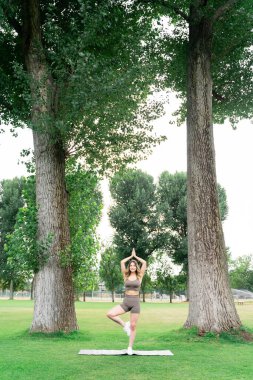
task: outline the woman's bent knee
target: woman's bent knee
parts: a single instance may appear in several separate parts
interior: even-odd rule
[[[134,331],[136,328],[136,323],[134,322],[133,321],[130,325],[131,330]]]

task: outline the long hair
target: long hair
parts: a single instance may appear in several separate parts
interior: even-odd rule
[[[133,259],[131,261],[130,259],[129,265],[127,267],[125,275],[127,279],[128,277],[129,279],[130,273],[131,275],[130,266],[133,261],[134,262],[136,266],[136,275],[139,280],[141,277],[140,267],[139,266],[137,261]]]

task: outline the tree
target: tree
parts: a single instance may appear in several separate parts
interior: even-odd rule
[[[74,286],[76,293],[76,298],[79,299],[79,292],[82,292],[83,302],[87,301],[86,300],[86,292],[91,291],[98,288],[99,284],[99,278],[98,269],[95,265],[98,263],[94,263],[94,257],[92,262],[89,267],[85,261],[85,263],[81,268],[80,267],[78,273],[74,278]]]
[[[98,183],[98,178],[93,172],[86,172],[81,169],[80,165],[70,164],[69,162],[67,177],[66,175],[67,188],[69,195],[69,205],[68,209],[70,224],[71,248],[72,255],[71,260],[74,278],[74,287],[77,292],[83,290],[83,300],[85,300],[85,292],[89,290],[93,290],[98,281],[97,256],[99,245],[96,233],[96,229],[100,221],[102,209],[102,195]]]
[[[66,179],[68,195],[68,211],[70,220],[71,256],[71,265],[73,269],[74,283],[77,290],[84,289],[90,286],[95,280],[95,271],[98,246],[96,235],[96,228],[100,220],[102,205],[102,196],[98,186],[98,177],[93,173],[89,173],[82,170],[80,166],[69,162]],[[51,238],[39,244],[36,239],[37,227],[37,213],[35,195],[35,180],[34,176],[30,176],[26,180],[23,191],[23,200],[24,206],[20,208],[17,214],[17,219],[13,233],[9,235],[6,246],[6,252],[8,259],[8,263],[12,265],[13,271],[13,276],[18,278],[22,275],[27,279],[31,279],[36,274],[43,263],[47,262],[48,258],[48,249],[51,242]],[[66,254],[62,253],[61,258],[62,264],[67,265],[69,258]]]
[[[252,97],[252,73],[250,69],[252,62],[252,33],[250,32],[252,25],[251,17],[253,4],[248,0],[214,0],[210,1],[196,0],[185,0],[179,3],[173,0],[162,0],[155,2],[141,0],[136,3],[149,5],[154,11],[154,16],[158,21],[158,29],[162,29],[160,25],[168,21],[170,28],[163,28],[161,35],[160,55],[157,59],[160,72],[168,87],[176,91],[183,100],[181,111],[181,119],[187,118],[187,158],[188,162],[187,175],[188,260],[190,277],[189,286],[190,301],[189,312],[185,327],[195,326],[201,331],[214,331],[218,332],[239,327],[241,323],[235,307],[229,284],[225,245],[218,204],[213,133],[213,120],[222,122],[228,117],[234,125],[238,119],[252,116],[252,105],[249,101]]]
[[[170,303],[172,303],[173,295],[178,291],[185,291],[186,287],[186,277],[184,273],[176,274],[178,270],[172,262],[168,255],[162,251],[157,251],[152,257],[151,264],[149,267],[149,273],[152,278],[153,286],[161,295],[165,293],[170,295]]]
[[[7,287],[11,289],[10,298],[13,298],[13,291],[18,285],[23,284],[23,278],[19,277],[13,278],[13,269],[8,261],[8,257],[6,253],[5,247],[8,239],[8,235],[13,232],[16,221],[17,214],[19,209],[23,204],[23,201],[21,196],[24,183],[24,178],[19,178],[2,180],[0,186],[0,277],[3,287]]]
[[[151,68],[148,51],[144,54],[144,41],[150,19],[145,19],[130,11],[126,5],[112,1],[66,1],[34,0],[14,1],[0,0],[1,31],[0,39],[1,53],[1,79],[0,112],[2,120],[15,126],[25,124],[33,129],[35,163],[36,167],[36,198],[38,213],[38,241],[42,242],[52,238],[51,244],[48,248],[49,260],[41,266],[36,276],[34,315],[31,330],[47,332],[77,330],[77,324],[74,306],[71,259],[66,260],[66,255],[70,255],[70,234],[67,207],[67,196],[65,180],[65,164],[68,156],[83,157],[86,167],[94,166],[99,171],[119,166],[124,162],[130,162],[138,159],[141,152],[146,151],[149,146],[160,141],[147,132],[152,129],[146,122],[162,110],[156,104],[143,104],[157,76]],[[61,253],[64,253],[66,266],[62,265]]]
[[[155,185],[153,181],[153,177],[139,170],[129,169],[115,174],[111,180],[110,185],[110,192],[115,203],[111,208],[109,212],[110,223],[116,230],[113,240],[118,253],[121,259],[129,255],[129,251],[134,247],[138,255],[147,261],[152,253],[159,248],[165,248],[169,243],[169,234],[168,229],[164,228],[157,207]],[[143,299],[145,302],[145,290],[148,280],[147,276],[144,276],[141,287],[143,294]]]
[[[118,256],[116,251],[113,246],[110,246],[105,249],[101,256],[100,266],[99,270],[99,274],[102,281],[104,281],[106,287],[110,292],[111,290],[112,298],[112,302],[114,302],[114,297],[115,291],[117,287],[122,284],[122,276],[120,268],[120,264]]]
[[[239,257],[235,260],[231,260],[229,267],[229,275],[230,279],[231,287],[237,289],[248,290],[253,291],[253,259],[252,255],[247,255],[249,256],[243,256]]]
[[[187,232],[187,174],[183,172],[177,172],[173,174],[165,171],[160,175],[157,186],[158,203],[163,222],[167,228],[173,231],[170,238],[170,255],[174,263],[179,265],[183,265],[182,270],[188,275],[188,255]],[[228,207],[225,189],[219,184],[217,184],[219,204],[220,213],[222,222],[226,219],[228,212]]]
[[[161,291],[168,293],[170,297],[170,303],[172,303],[173,297],[173,295],[177,289],[177,277],[173,272],[172,268],[171,267],[166,265],[158,270],[157,271],[157,279],[156,283],[157,287]]]

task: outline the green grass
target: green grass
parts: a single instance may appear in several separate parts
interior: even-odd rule
[[[90,380],[121,380],[125,379],[134,380],[146,379],[173,380],[227,380],[249,380],[253,378],[253,342],[248,343],[242,340],[237,335],[223,334],[218,337],[208,333],[205,337],[199,337],[194,330],[185,330],[181,328],[186,318],[188,305],[184,303],[180,304],[142,304],[142,310],[138,325],[135,348],[148,350],[155,349],[170,349],[175,355],[169,357],[107,356],[88,356],[78,355],[79,349],[121,349],[127,347],[127,337],[123,332],[120,327],[106,318],[105,313],[113,305],[109,303],[77,303],[76,308],[80,331],[69,335],[59,334],[48,336],[41,334],[30,335],[28,331],[32,318],[33,305],[31,301],[14,301],[0,300],[0,380],[77,380],[81,379]],[[237,307],[243,324],[253,331],[253,303]],[[127,314],[122,318],[127,320]]]

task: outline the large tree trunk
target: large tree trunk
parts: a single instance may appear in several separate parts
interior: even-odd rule
[[[189,53],[187,123],[188,192],[187,208],[188,218],[189,294],[189,312],[185,327],[197,326],[200,331],[211,331],[218,332],[239,327],[241,323],[236,311],[228,279],[227,260],[219,209],[216,182],[216,175],[212,117],[212,89],[211,68],[212,24],[205,20],[197,20],[198,15],[193,13],[196,11],[192,7],[190,16]]]
[[[67,199],[65,187],[65,154],[60,138],[53,129],[53,106],[53,83],[48,70],[42,44],[38,0],[23,0],[24,50],[26,66],[31,79],[32,115],[35,160],[36,168],[36,199],[38,210],[38,240],[43,244],[52,236],[52,241],[44,253],[48,256],[46,263],[42,265],[40,271],[36,274],[34,298],[35,298],[34,315],[31,331],[52,332],[77,330],[77,325],[74,304],[74,296],[72,280],[72,271],[69,263],[63,267],[61,263],[61,254],[68,255],[68,250],[70,239],[67,209]]]
[[[72,278],[72,271],[70,265],[63,267],[61,263],[61,255],[64,254],[68,256],[68,249],[70,242],[67,208],[67,199],[65,187],[65,172],[63,152],[61,148],[51,143],[49,134],[34,132],[34,146],[36,165],[36,197],[38,209],[38,240],[43,243],[52,235],[52,242],[49,247],[44,253],[49,256],[46,263],[36,275],[34,317],[31,330],[48,332],[61,330],[68,331],[77,329],[76,319],[74,307],[74,296]]]

